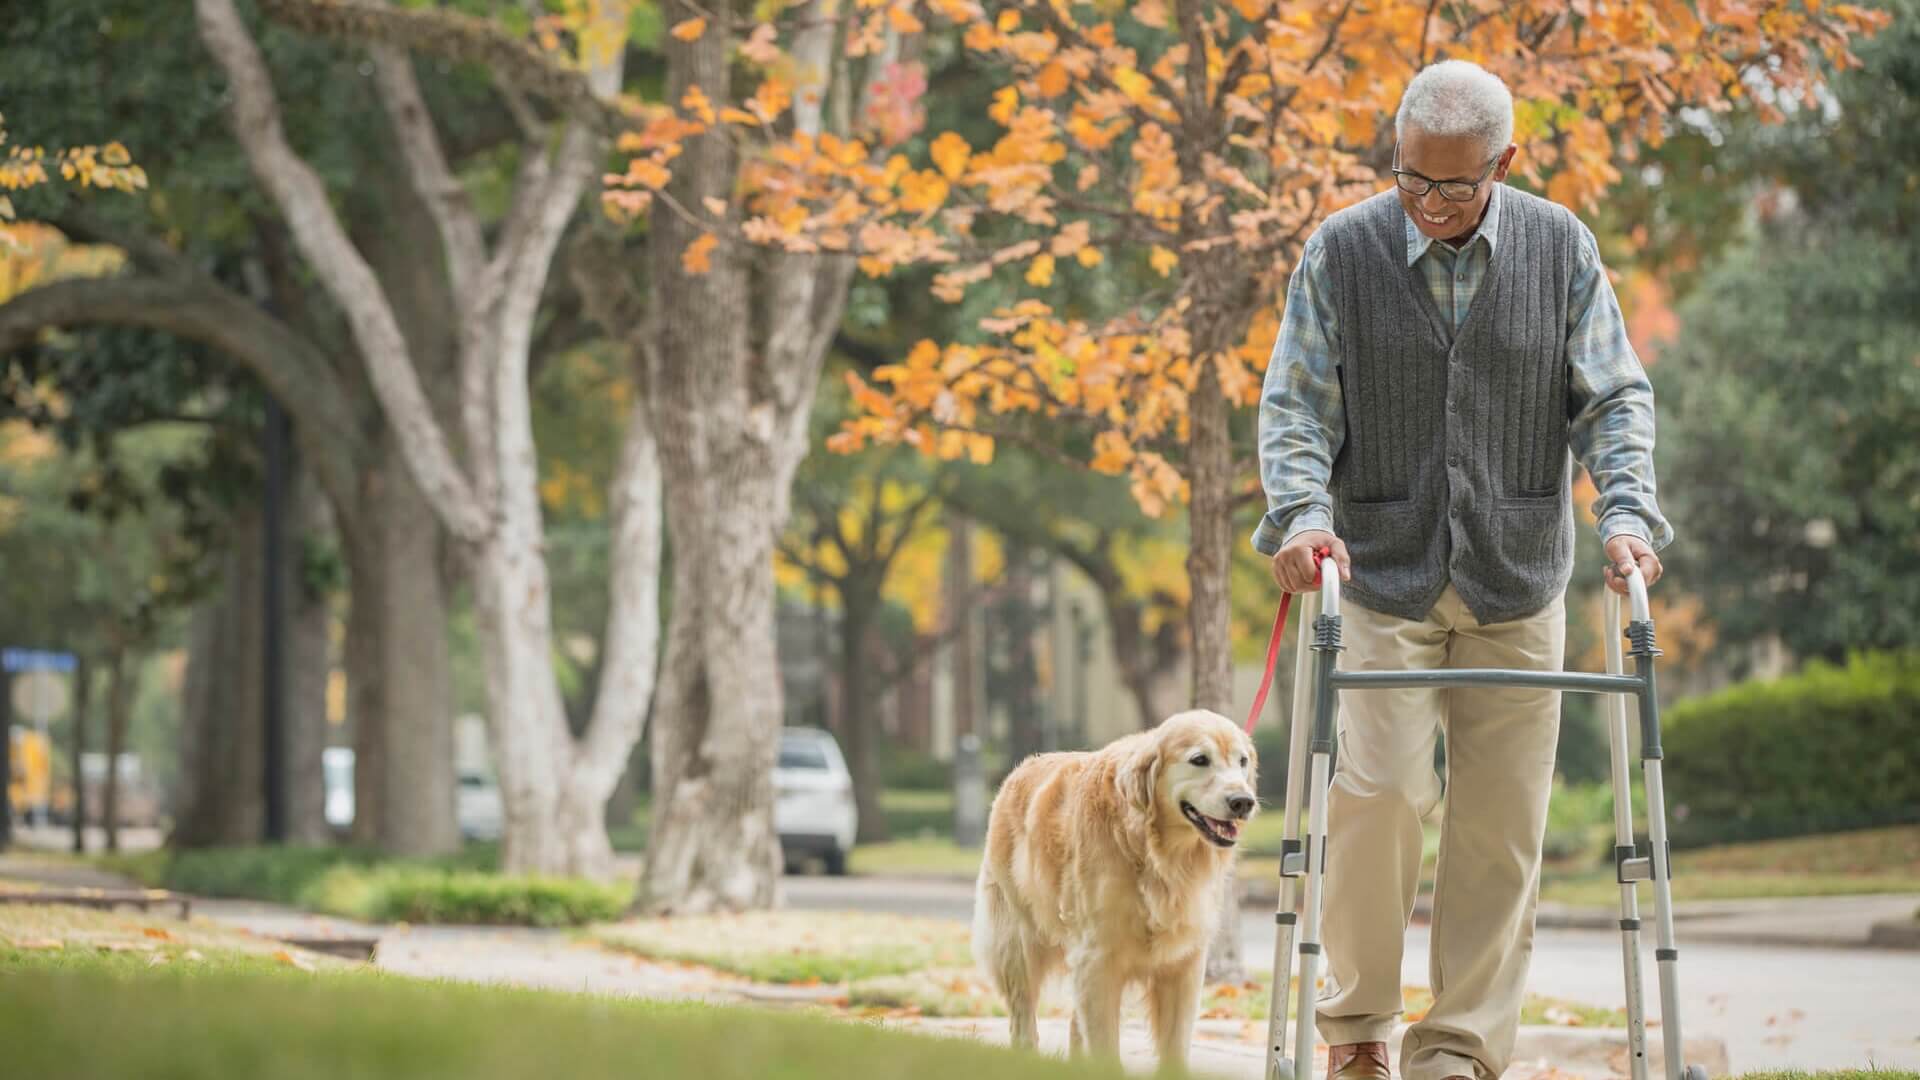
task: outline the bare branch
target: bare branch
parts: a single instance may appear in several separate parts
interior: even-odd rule
[[[436,226],[444,251],[456,312],[465,302],[484,259],[484,244],[480,225],[466,190],[449,167],[434,124],[415,77],[410,57],[395,47],[381,44],[371,49],[380,96],[408,165],[408,175]]]
[[[315,171],[287,145],[275,92],[265,62],[231,0],[195,0],[200,33],[208,49],[227,74],[233,99],[232,126],[257,178],[281,210],[303,255],[346,315],[392,428],[418,485],[447,528],[466,542],[479,542],[489,530],[489,517],[460,469],[421,389],[403,333],[374,273],[347,236]]]

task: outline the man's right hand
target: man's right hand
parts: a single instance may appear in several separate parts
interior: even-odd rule
[[[1351,580],[1350,560],[1345,544],[1330,532],[1318,530],[1309,530],[1297,534],[1285,543],[1272,559],[1273,577],[1283,590],[1292,593],[1308,592],[1316,587],[1317,569],[1314,559],[1314,550],[1324,547],[1331,549],[1331,559],[1337,563],[1342,583]]]

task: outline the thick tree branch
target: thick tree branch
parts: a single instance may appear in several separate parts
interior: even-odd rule
[[[591,121],[604,133],[637,126],[637,122],[607,98],[596,93],[590,79],[526,40],[509,35],[494,22],[441,7],[391,7],[383,0],[261,0],[260,7],[268,17],[312,35],[366,44],[383,44],[450,60],[477,64],[522,90]]]
[[[379,94],[408,167],[409,178],[434,222],[443,247],[451,291],[457,308],[467,297],[484,260],[484,244],[481,227],[466,190],[451,171],[431,115],[419,89],[409,55],[392,46],[380,45],[371,50]]]
[[[0,305],[0,356],[24,346],[48,328],[99,325],[138,327],[156,330],[212,347],[247,367],[296,419],[295,430],[302,452],[337,505],[350,505],[355,497],[356,459],[364,448],[352,407],[331,374],[327,358],[309,342],[255,306],[206,280],[182,277],[120,277],[72,279],[29,290]]]
[[[480,542],[491,528],[490,517],[460,469],[421,389],[402,331],[373,271],[349,240],[316,173],[287,144],[274,88],[263,57],[230,0],[195,0],[200,33],[208,49],[227,74],[233,100],[231,124],[257,178],[279,206],[303,255],[346,315],[392,429],[421,490],[449,530],[468,543]]]

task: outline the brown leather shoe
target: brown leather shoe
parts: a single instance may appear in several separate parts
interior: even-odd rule
[[[1329,1080],[1392,1080],[1385,1042],[1361,1043],[1329,1046]]]

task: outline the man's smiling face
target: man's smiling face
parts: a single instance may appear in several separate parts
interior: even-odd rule
[[[1444,198],[1437,183],[1421,196],[1410,195],[1403,187],[1396,189],[1406,213],[1423,235],[1435,240],[1455,240],[1470,235],[1483,217],[1495,184],[1504,180],[1516,149],[1513,145],[1504,148],[1488,173],[1489,156],[1483,140],[1474,136],[1437,136],[1411,128],[1405,131],[1398,145],[1398,168],[1435,181],[1460,181],[1470,183],[1485,175],[1471,201],[1457,202]]]

